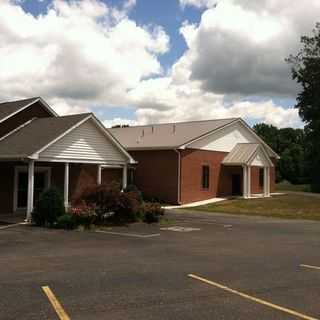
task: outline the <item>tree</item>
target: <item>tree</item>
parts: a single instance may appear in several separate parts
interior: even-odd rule
[[[278,167],[276,179],[278,181],[286,180],[294,184],[304,183],[308,182],[308,177],[306,174],[307,163],[306,162],[306,144],[304,129],[285,128],[279,129],[274,126],[261,123],[255,125],[253,128],[258,135],[275,151],[279,154],[280,158],[278,162]]]
[[[299,114],[306,125],[305,130],[307,134],[308,146],[308,158],[311,168],[312,176],[312,181],[311,182],[313,191],[320,192],[320,23],[317,23],[312,35],[301,37],[301,41],[302,47],[297,55],[290,55],[286,62],[292,65],[292,78],[301,86],[301,90],[297,97],[297,103],[295,107],[299,109]]]

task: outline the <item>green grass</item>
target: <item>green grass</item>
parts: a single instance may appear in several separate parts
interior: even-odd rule
[[[274,217],[290,219],[297,219],[320,220],[320,198],[316,198],[308,196],[286,195],[281,195],[268,198],[250,199],[249,200],[241,199],[228,200],[220,202],[197,207],[192,208],[195,210],[211,212],[215,212],[245,215],[259,216]]]
[[[276,191],[287,191],[304,192],[311,192],[311,190],[310,185],[306,184],[301,184],[295,185],[288,182],[283,182],[276,184]]]

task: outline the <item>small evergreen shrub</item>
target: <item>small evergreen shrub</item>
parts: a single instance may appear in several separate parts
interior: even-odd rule
[[[143,221],[147,223],[158,223],[160,220],[161,216],[165,215],[164,214],[164,210],[161,206],[160,203],[156,203],[146,202],[143,206]]]
[[[78,225],[78,224],[75,218],[72,214],[68,213],[66,213],[57,218],[57,220],[56,227],[58,228],[70,230],[75,229]]]
[[[47,226],[52,227],[57,221],[59,217],[65,214],[64,202],[62,194],[59,189],[54,188],[50,188],[45,191],[41,194],[39,199],[36,204],[34,210],[32,214],[32,221],[38,226]]]

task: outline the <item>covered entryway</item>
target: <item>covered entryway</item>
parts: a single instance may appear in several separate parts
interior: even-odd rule
[[[242,176],[233,174],[232,177],[232,195],[241,195],[245,198],[250,198],[257,195],[265,197],[270,197],[270,168],[273,167],[273,163],[262,145],[253,143],[244,143],[242,144],[237,144],[234,148],[224,159],[222,163],[225,166],[242,166]],[[242,191],[239,190],[239,179],[242,184]]]
[[[115,167],[121,172],[121,180],[123,189],[127,186],[127,169],[129,164],[135,164],[134,160],[92,114],[83,114],[70,116],[35,119],[0,140],[0,174],[1,178],[0,191],[0,200],[2,204],[0,213],[12,213],[22,212],[26,213],[26,220],[30,221],[35,202],[43,191],[51,186],[55,186],[63,192],[65,206],[68,207],[72,198],[80,193],[85,188],[90,185],[102,183],[103,172]]]

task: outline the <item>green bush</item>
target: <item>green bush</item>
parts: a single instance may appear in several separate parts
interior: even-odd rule
[[[64,215],[65,213],[64,203],[62,193],[58,189],[54,188],[50,188],[42,193],[40,197],[35,206],[34,210],[32,214],[32,221],[38,226],[47,226],[51,227],[54,226],[60,216]]]
[[[160,220],[161,216],[165,215],[164,214],[164,210],[161,206],[160,203],[152,203],[148,202],[143,204],[143,221],[147,223],[158,223]]]
[[[74,229],[78,226],[78,224],[75,218],[72,214],[68,213],[66,213],[57,218],[57,220],[56,227],[58,228],[65,229],[69,230]]]

